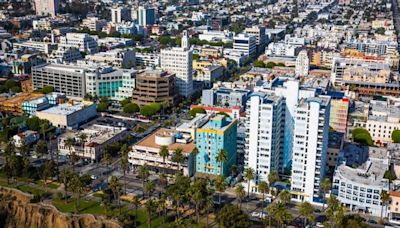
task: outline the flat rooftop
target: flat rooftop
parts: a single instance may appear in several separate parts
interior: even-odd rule
[[[156,135],[171,134],[178,134],[179,132],[175,130],[167,129],[159,129],[152,134],[141,140],[133,146],[135,147],[137,146],[139,147],[146,147],[160,149],[161,145],[156,144],[155,139]],[[177,150],[175,149],[181,148],[183,151],[183,153],[190,154],[195,147],[194,141],[192,140],[191,142],[187,143],[178,143],[176,142],[167,146],[170,151]]]
[[[115,136],[127,130],[127,128],[123,127],[106,126],[106,125],[93,124],[85,128],[81,131],[68,131],[61,136],[63,138],[70,138],[68,137],[74,138],[79,141],[79,135],[83,133],[87,136],[86,142],[85,145],[89,147],[94,147],[98,145],[100,145],[104,143]]]
[[[60,104],[56,106],[54,106],[48,109],[40,111],[38,112],[44,113],[58,115],[69,115],[73,113],[83,109],[93,104],[92,102],[83,101],[81,102],[74,102],[73,104],[69,103]]]
[[[338,165],[335,171],[335,176],[339,175],[343,178],[362,184],[371,186],[388,187],[388,180],[384,178],[384,172],[388,169],[389,165],[389,160],[387,155],[387,151],[385,148],[367,147],[361,146],[354,144],[346,144],[343,150],[339,156]]]

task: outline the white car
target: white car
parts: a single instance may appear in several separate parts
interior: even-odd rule
[[[260,216],[260,212],[255,211],[253,212],[252,212],[251,216],[254,217],[259,217]]]
[[[267,213],[265,212],[260,212],[259,214],[259,218],[262,219],[264,219],[267,215]]]

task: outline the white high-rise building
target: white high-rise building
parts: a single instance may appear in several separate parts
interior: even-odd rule
[[[174,47],[169,49],[165,49],[161,50],[161,68],[169,72],[176,74],[176,85],[178,89],[179,94],[186,97],[191,95],[193,92],[193,78],[192,59],[193,53],[190,47],[188,35],[184,30],[182,40],[181,47]]]
[[[154,8],[145,6],[139,6],[137,10],[137,13],[136,18],[139,25],[143,26],[152,25],[156,23],[156,13]]]
[[[66,35],[60,38],[60,45],[58,46],[67,47],[74,47],[78,49],[83,52],[87,52],[89,54],[95,53],[99,50],[97,50],[98,47],[97,42],[95,38],[85,33],[67,33]]]
[[[243,34],[239,34],[233,38],[234,40],[233,45],[233,49],[236,50],[241,51],[245,53],[250,56],[251,55],[256,53],[257,49],[257,45],[256,38],[254,35],[250,35],[250,34],[245,33]]]
[[[59,0],[35,0],[35,6],[36,14],[39,15],[46,15],[56,16],[58,12],[59,6]]]
[[[291,185],[291,192],[294,200],[299,201],[318,202],[318,199],[321,195],[320,184],[324,177],[325,173],[327,151],[329,128],[330,102],[330,97],[325,97],[321,96],[311,98],[301,99],[296,109],[294,122],[292,170]]]
[[[131,10],[127,8],[119,6],[120,7],[115,7],[111,8],[111,21],[114,23],[120,23],[123,21],[130,21],[131,19]]]
[[[253,93],[247,103],[245,128],[246,126],[245,149],[245,167],[252,168],[255,172],[255,179],[250,183],[252,192],[256,192],[258,191],[256,187],[260,181],[264,181],[268,182],[268,176],[271,171],[279,171],[281,156],[283,155],[284,137],[285,113],[285,99],[281,96],[259,93]]]
[[[295,70],[295,74],[298,76],[307,76],[309,72],[309,59],[308,54],[306,50],[301,50],[298,55],[296,59]]]

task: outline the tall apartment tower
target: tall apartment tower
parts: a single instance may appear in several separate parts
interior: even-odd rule
[[[316,202],[321,195],[320,184],[325,175],[329,127],[330,103],[330,97],[319,96],[321,97],[317,97],[301,99],[296,109],[295,115],[293,141],[293,151],[292,170],[291,187],[293,199],[297,201],[301,201]]]
[[[295,70],[295,74],[298,76],[307,76],[309,72],[309,59],[308,54],[306,50],[301,50],[298,55],[296,59]]]
[[[193,92],[193,78],[192,59],[193,53],[190,47],[188,35],[186,31],[184,31],[181,43],[181,47],[175,47],[161,50],[161,68],[169,72],[176,74],[176,84],[179,94],[186,97],[191,95]]]
[[[247,103],[245,127],[246,128],[245,147],[245,162],[244,166],[247,168],[252,168],[255,172],[256,176],[254,180],[250,183],[252,192],[257,192],[256,186],[260,181],[264,181],[268,182],[268,176],[271,171],[277,171],[281,166],[281,158],[283,151],[284,142],[285,108],[285,99],[281,96],[271,95],[259,93],[256,93],[251,95],[251,96]]]
[[[35,0],[35,6],[36,14],[39,15],[47,15],[56,16],[58,12],[59,6],[59,0]]]
[[[111,8],[111,21],[114,23],[120,23],[123,21],[130,21],[131,19],[131,10],[127,8],[119,6],[120,7],[115,7]]]
[[[150,7],[144,6],[139,6],[137,10],[137,13],[136,18],[138,22],[139,25],[143,26],[152,25],[156,23],[156,14],[155,9]]]

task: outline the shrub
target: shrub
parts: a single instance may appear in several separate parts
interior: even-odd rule
[[[357,128],[352,131],[352,133],[353,141],[361,144],[370,146],[374,143],[370,134],[366,129],[361,128]]]
[[[394,130],[391,135],[392,139],[394,143],[400,143],[400,130]]]
[[[198,113],[205,114],[206,112],[206,110],[202,108],[194,108],[190,110],[189,113],[191,117],[195,117]]]

